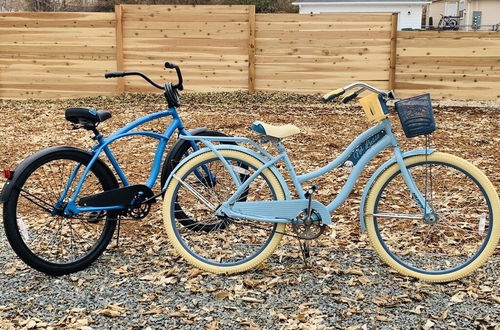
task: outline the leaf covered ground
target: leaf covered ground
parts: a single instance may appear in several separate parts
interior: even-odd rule
[[[229,276],[210,275],[188,266],[169,245],[163,229],[159,202],[145,220],[123,224],[119,247],[114,240],[107,251],[90,268],[75,274],[57,278],[46,276],[25,266],[10,249],[4,234],[0,234],[0,328],[165,328],[301,328],[305,329],[340,328],[358,329],[389,328],[499,328],[500,284],[499,276],[500,255],[497,250],[487,264],[467,278],[447,284],[428,284],[398,275],[380,261],[360,229],[358,213],[359,199],[370,173],[391,154],[385,153],[374,161],[365,172],[346,203],[332,217],[334,226],[313,243],[309,267],[304,266],[296,241],[286,238],[271,259],[259,269],[244,274]],[[285,141],[299,174],[322,166],[339,154],[350,141],[369,126],[359,107],[319,103],[317,97],[282,93],[276,94],[213,93],[184,95],[180,112],[186,128],[204,126],[229,134],[259,138],[247,128],[255,119],[274,124],[292,123],[302,128],[302,133]],[[88,131],[73,129],[64,119],[64,109],[71,106],[86,106],[113,111],[113,117],[101,126],[101,131],[106,135],[134,119],[162,108],[164,103],[161,96],[127,94],[122,96],[61,100],[0,101],[1,168],[13,168],[23,159],[38,150],[55,145],[71,145],[87,149],[93,144]],[[431,145],[441,151],[456,154],[474,163],[486,173],[498,191],[500,187],[498,156],[500,137],[500,107],[496,104],[444,102],[434,106],[438,129],[433,135]],[[121,141],[112,148],[132,181],[138,183],[146,179],[156,143],[148,139],[138,138]],[[347,173],[339,170],[315,182],[320,188],[316,199],[326,203],[332,199],[344,183]],[[392,115],[404,151],[423,146],[423,138],[407,139],[402,136],[397,117]],[[163,131],[167,121],[161,120],[147,126],[156,131]]]

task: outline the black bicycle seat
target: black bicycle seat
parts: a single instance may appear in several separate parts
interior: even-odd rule
[[[74,107],[66,109],[65,114],[65,118],[72,123],[79,126],[84,127],[90,127],[88,126],[94,127],[98,124],[108,119],[112,116],[110,112],[105,110],[96,110],[91,108],[83,107]]]

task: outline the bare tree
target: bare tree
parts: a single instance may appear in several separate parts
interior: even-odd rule
[[[0,12],[3,11],[11,12],[14,11],[18,11],[22,9],[22,4],[18,3],[20,2],[16,0],[0,0]]]
[[[27,11],[35,11],[37,12],[44,11],[48,12],[53,11],[59,11],[64,10],[65,2],[65,0],[25,0],[24,3],[23,9]]]
[[[202,5],[221,4],[244,5],[255,5],[257,12],[297,12],[297,7],[291,4],[292,0],[20,0],[0,0],[0,10],[7,11],[17,11],[19,10],[32,11],[113,11],[116,4],[147,4],[154,5],[165,4],[188,5]]]

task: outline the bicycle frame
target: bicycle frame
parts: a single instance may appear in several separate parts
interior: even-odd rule
[[[339,167],[345,166],[347,161],[351,161],[353,167],[346,182],[336,197],[326,206],[326,210],[331,214],[346,200],[367,164],[377,155],[388,147],[393,147],[393,151],[396,161],[400,167],[403,178],[424,216],[428,218],[433,216],[433,209],[426,201],[416,186],[409,172],[404,163],[404,158],[396,137],[392,131],[392,127],[389,119],[384,119],[379,124],[368,129],[356,137],[340,155],[324,167],[298,176],[283,144],[277,138],[273,141],[277,148],[278,156],[273,156],[266,152],[262,152],[262,148],[258,147],[266,162],[242,183],[230,164],[220,153],[215,145],[209,141],[222,141],[247,142],[255,146],[255,142],[245,138],[189,137],[180,137],[187,140],[199,140],[217,155],[231,175],[237,186],[237,190],[233,194],[217,211],[217,215],[228,214],[232,216],[238,216],[229,208],[236,203],[240,195],[245,191],[252,181],[266,169],[274,167],[278,162],[283,161],[293,183],[296,192],[300,199],[306,202],[305,192],[302,187],[303,183],[326,174]],[[258,216],[252,217],[250,210],[244,217],[257,221],[265,221],[286,223],[291,221],[282,218],[264,219]],[[284,208],[276,207],[276,215],[283,211]],[[278,201],[276,205],[281,202],[284,206],[288,201]],[[256,204],[255,209],[260,208]]]
[[[132,136],[146,136],[159,140],[148,179],[145,185],[152,189],[157,179],[161,169],[161,164],[164,152],[168,142],[177,129],[180,135],[190,135],[190,133],[185,129],[175,107],[168,109],[144,116],[123,127],[106,138],[99,134],[96,138],[98,144],[91,148],[93,155],[92,159],[87,165],[80,178],[75,190],[65,208],[64,212],[67,216],[84,212],[90,212],[114,210],[120,210],[125,207],[121,205],[102,207],[81,207],[77,206],[76,200],[87,177],[93,165],[103,152],[106,156],[112,165],[124,186],[130,185],[127,178],[109,147],[110,144],[122,138]],[[165,130],[163,134],[147,131],[132,131],[137,127],[149,122],[164,117],[172,117],[172,120]],[[64,190],[59,198],[57,205],[61,206],[80,169],[80,164],[73,171]],[[198,149],[194,141],[192,145],[195,151]]]

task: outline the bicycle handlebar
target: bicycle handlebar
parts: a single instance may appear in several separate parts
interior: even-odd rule
[[[111,72],[109,73],[105,73],[105,75],[104,75],[106,79],[111,78],[116,78],[120,77],[136,75],[141,77],[144,79],[153,86],[159,89],[163,90],[165,88],[152,80],[147,76],[144,74],[140,72]]]
[[[182,91],[183,89],[183,79],[181,71],[179,67],[173,63],[168,61],[164,64],[166,69],[175,69],[178,77],[178,83],[172,87]]]
[[[386,98],[395,99],[393,91],[383,91],[377,88],[362,82],[356,82],[335,90],[324,95],[322,99],[325,103],[330,101],[344,94],[346,91],[351,90],[356,88],[360,88],[360,89],[349,95],[345,97],[342,101],[343,103],[347,103],[355,98],[365,90],[369,90],[373,92],[381,95]]]
[[[116,78],[128,76],[136,75],[141,77],[153,86],[164,91],[165,87],[155,82],[150,78],[144,74],[140,72],[109,72],[104,75],[105,79],[112,78]],[[172,86],[174,88],[183,91],[183,79],[181,71],[179,67],[173,63],[169,62],[165,62],[165,68],[170,69],[175,69],[177,74],[178,79],[178,83]]]

